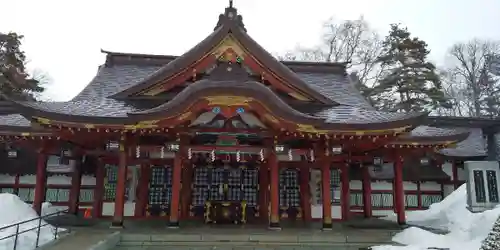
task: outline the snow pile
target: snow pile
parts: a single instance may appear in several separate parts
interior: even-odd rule
[[[59,215],[57,213],[61,211],[62,211],[66,210],[62,207],[53,206],[50,202],[44,202],[43,204],[42,202],[42,207],[41,216],[55,216]]]
[[[372,247],[376,250],[422,250],[430,247],[447,248],[451,250],[477,250],[481,247],[481,242],[486,238],[500,214],[500,207],[481,213],[471,213],[466,207],[467,191],[465,183],[441,202],[431,205],[428,210],[407,212],[407,223],[410,225],[415,225],[434,229],[445,230],[450,233],[444,235],[436,234],[419,228],[413,227],[409,228],[394,236],[393,241],[407,246],[403,247],[385,246]],[[389,220],[395,220],[395,216],[392,215],[385,218]]]
[[[0,227],[3,227],[27,220],[34,219],[38,217],[37,213],[32,209],[31,205],[24,202],[17,196],[9,193],[0,193]],[[28,250],[35,249],[36,241],[38,230],[29,230],[33,228],[37,228],[39,224],[39,220],[35,220],[19,225],[19,232],[28,231],[19,235],[17,242],[17,250]],[[5,239],[2,239],[16,233],[16,227],[10,227],[0,231],[0,249],[13,249],[14,243],[14,237]],[[50,225],[46,225],[40,229],[39,246],[47,243],[54,239],[55,228]],[[44,204],[46,209],[52,207],[48,204]],[[41,224],[43,225],[48,224],[42,220]]]

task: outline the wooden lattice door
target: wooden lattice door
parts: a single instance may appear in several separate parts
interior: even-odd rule
[[[281,169],[279,177],[280,178],[279,183],[280,195],[279,193],[280,213],[282,218],[302,219],[301,201],[299,179],[299,170],[290,168],[288,169]]]
[[[148,216],[164,216],[169,215],[172,193],[172,168],[169,166],[152,166],[151,169],[151,174],[149,186],[148,204],[146,210]]]

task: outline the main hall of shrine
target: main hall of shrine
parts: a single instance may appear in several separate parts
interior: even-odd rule
[[[425,207],[443,198],[442,186],[450,182],[450,177],[440,168],[458,144],[470,137],[470,130],[430,127],[426,123],[428,113],[397,113],[377,111],[364,98],[349,79],[345,63],[321,63],[277,60],[249,35],[237,10],[231,4],[219,18],[213,31],[202,41],[181,56],[131,54],[104,51],[106,60],[92,81],[72,100],[65,102],[21,102],[2,97],[12,110],[0,116],[0,136],[6,147],[1,173],[12,177],[12,185],[0,180],[1,192],[12,192],[24,197],[39,212],[44,201],[67,206],[70,213],[77,213],[80,207],[89,207],[93,217],[111,217],[113,226],[121,227],[128,218],[164,219],[167,226],[177,227],[187,220],[220,224],[224,223],[239,224],[263,223],[275,229],[285,225],[285,221],[307,221],[321,220],[324,229],[330,229],[336,220],[346,220],[357,214],[370,218],[378,207],[396,213],[399,223],[405,223],[405,210]],[[28,172],[26,160],[34,153],[32,166],[37,166],[33,173]],[[386,187],[389,193],[378,196],[375,184]],[[438,186],[426,191],[421,187],[425,184]],[[69,183],[61,184],[60,180],[67,178]]]

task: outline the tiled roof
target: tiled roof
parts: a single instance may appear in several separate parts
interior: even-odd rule
[[[458,143],[455,148],[447,148],[440,151],[443,155],[449,156],[464,157],[471,157],[486,156],[486,145],[485,141],[483,137],[482,130],[479,128],[471,128],[468,138]]]
[[[30,125],[30,121],[26,119],[26,118],[19,114],[10,114],[8,115],[1,115],[0,118],[0,126],[10,126],[29,127]]]
[[[296,74],[308,84],[311,88],[320,93],[339,104],[346,105],[363,108],[370,110],[374,110],[374,109],[361,94],[349,80],[347,76],[338,74],[331,73],[307,72],[297,72]]]
[[[83,101],[92,99],[96,100],[100,98],[108,97],[112,95],[136,85],[150,75],[160,69],[160,66],[125,65],[124,65],[114,65],[109,67],[101,66],[97,74],[94,78],[72,101]]]
[[[395,121],[409,118],[414,117],[420,113],[399,113],[383,112],[377,111],[370,109],[360,108],[355,106],[351,106],[341,105],[324,110],[319,112],[314,115],[320,117],[326,119],[326,122],[333,123],[350,123],[354,124],[377,123]]]
[[[41,111],[67,115],[94,117],[127,117],[128,112],[136,111],[136,109],[122,101],[115,100],[110,98],[91,98],[93,99],[63,102],[46,102],[20,103],[26,106],[32,107]]]
[[[112,66],[101,66],[95,78],[74,98],[70,101],[66,102],[48,102],[24,103],[42,110],[64,114],[68,114],[99,117],[103,116],[118,117],[125,117],[128,112],[138,111],[131,106],[127,106],[124,102],[109,98],[108,97],[138,84],[146,78],[160,69],[160,66],[150,66],[127,64],[116,64]],[[348,80],[346,76],[333,73],[310,73],[298,72],[298,76],[302,78],[308,85],[332,100],[341,104],[365,108],[366,111],[356,108],[351,109],[363,116],[370,113],[373,109]],[[317,114],[323,116],[326,114],[332,115],[332,121],[336,119],[345,120],[340,118],[351,108],[346,106],[342,106]],[[384,115],[388,115],[395,119],[404,115],[379,112],[375,112],[371,117],[377,117],[382,120]],[[334,117],[334,110],[341,112],[338,117]],[[345,119],[346,123],[353,119]]]

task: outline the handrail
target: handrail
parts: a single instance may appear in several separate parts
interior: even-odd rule
[[[34,247],[36,248],[40,246],[40,236],[41,228],[47,226],[52,226],[55,228],[54,233],[54,240],[58,238],[58,230],[61,228],[57,225],[52,225],[49,223],[42,224],[42,221],[46,218],[63,214],[67,213],[68,209],[64,210],[60,210],[56,212],[49,214],[44,215],[39,217],[23,221],[13,224],[5,226],[0,228],[0,232],[10,228],[16,228],[16,233],[0,238],[0,243],[5,240],[9,239],[14,238],[13,250],[17,249],[19,235],[32,231],[36,230],[37,234],[35,245]],[[38,221],[38,225],[34,227],[20,231],[20,226],[33,221]]]

